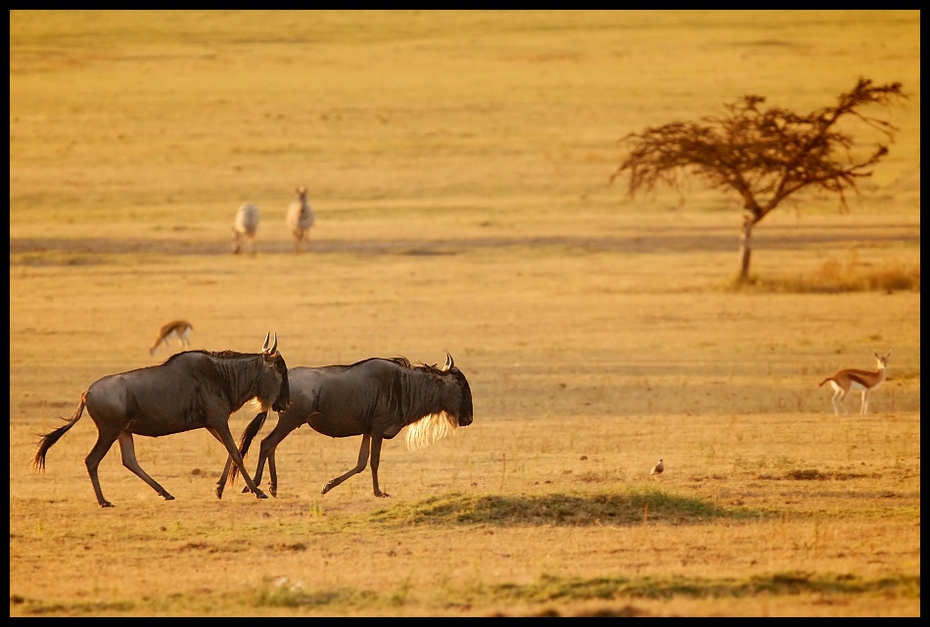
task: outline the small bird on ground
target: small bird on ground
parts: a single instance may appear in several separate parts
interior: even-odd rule
[[[661,458],[656,465],[651,469],[650,475],[655,481],[659,474],[660,476],[664,470],[664,463]]]

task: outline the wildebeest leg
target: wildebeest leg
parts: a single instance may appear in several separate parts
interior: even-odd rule
[[[383,442],[383,438],[377,435],[373,437],[371,448],[371,470],[373,483],[374,495],[377,497],[389,497],[389,494],[380,491],[378,477],[378,471],[380,463],[380,456]]]
[[[104,498],[100,486],[98,476],[98,467],[100,462],[105,456],[117,438],[119,434],[99,431],[97,441],[94,446],[85,459],[85,465],[88,471],[98,502],[101,507],[112,507],[112,504]]]
[[[215,492],[218,499],[222,498],[223,491],[232,467],[233,460],[229,455],[223,470],[221,476],[216,485]]]
[[[287,414],[279,414],[279,418],[275,427],[270,434],[261,441],[259,458],[254,477],[256,484],[260,484],[265,462],[268,462],[270,477],[269,489],[271,494],[276,497],[277,481],[275,462],[275,451],[278,444],[292,431],[303,423],[298,420],[289,419]]]
[[[247,453],[254,438],[263,425],[267,417],[267,411],[262,411],[256,415],[246,428],[241,436],[239,448],[240,454],[244,457]],[[217,484],[216,491],[217,498],[221,500],[224,489],[226,483],[233,483],[238,472],[238,468],[233,465],[231,456],[227,456],[227,460],[223,471]],[[246,486],[244,492],[249,491]],[[256,479],[256,484],[261,483]]]
[[[233,461],[239,468],[242,476],[251,492],[255,493],[257,498],[263,499],[268,498],[257,486],[245,468],[241,454],[239,452],[228,426],[224,424],[223,427],[207,427],[207,430],[218,440],[222,443],[227,450],[228,454],[232,457]]]
[[[134,451],[134,443],[132,434],[128,432],[122,432],[118,439],[121,451],[122,462],[124,466],[130,470],[144,481],[166,500],[174,500],[174,497],[170,494],[144,471],[138,463]]]
[[[371,437],[369,434],[364,434],[359,451],[357,465],[351,470],[338,477],[331,480],[322,487],[321,494],[325,494],[342,483],[348,478],[363,471],[366,467],[368,461],[370,449]]]

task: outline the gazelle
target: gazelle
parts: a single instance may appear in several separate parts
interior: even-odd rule
[[[876,371],[870,371],[855,369],[844,369],[825,379],[819,384],[820,388],[829,381],[834,391],[832,402],[836,415],[840,416],[840,408],[848,414],[844,401],[847,394],[852,391],[862,391],[860,414],[867,415],[869,393],[883,383],[886,378],[886,368],[891,353],[890,349],[886,355],[880,356],[877,352],[873,352],[877,366]]]
[[[182,349],[189,347],[190,343],[189,338],[189,334],[193,327],[187,320],[174,320],[162,326],[154,342],[150,348],[150,355],[154,355],[159,346],[163,344],[170,352],[170,344],[172,340],[177,339],[180,344]]]

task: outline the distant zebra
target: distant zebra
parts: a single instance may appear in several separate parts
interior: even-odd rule
[[[314,216],[310,206],[306,200],[307,190],[305,187],[298,187],[296,190],[298,198],[290,203],[287,213],[286,220],[287,224],[291,231],[295,240],[295,252],[300,254],[305,248],[305,241],[308,232],[314,222]]]
[[[235,218],[233,229],[232,254],[239,254],[244,239],[249,254],[255,255],[254,244],[254,240],[259,222],[259,209],[256,205],[249,203],[244,203],[238,208]]]

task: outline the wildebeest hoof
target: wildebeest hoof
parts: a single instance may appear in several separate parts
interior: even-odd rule
[[[223,488],[219,486],[215,489],[215,493],[218,499],[222,499],[223,492]]]
[[[391,496],[387,493],[381,492],[379,493],[375,493],[375,496],[381,498],[388,498]]]
[[[276,491],[276,486],[270,486],[269,489],[271,496],[276,498],[276,494],[277,490]]]
[[[112,503],[111,503],[107,501],[103,501],[99,504],[101,508],[104,508],[113,507]]]
[[[163,495],[164,500],[169,501],[175,500],[175,497],[167,493]]]
[[[248,493],[252,491],[247,487],[247,486],[242,489],[242,493]]]
[[[265,493],[260,490],[256,490],[256,498],[261,499],[267,499],[268,497]]]
[[[332,487],[332,482],[329,482],[323,486],[321,490],[321,494],[325,495]]]

